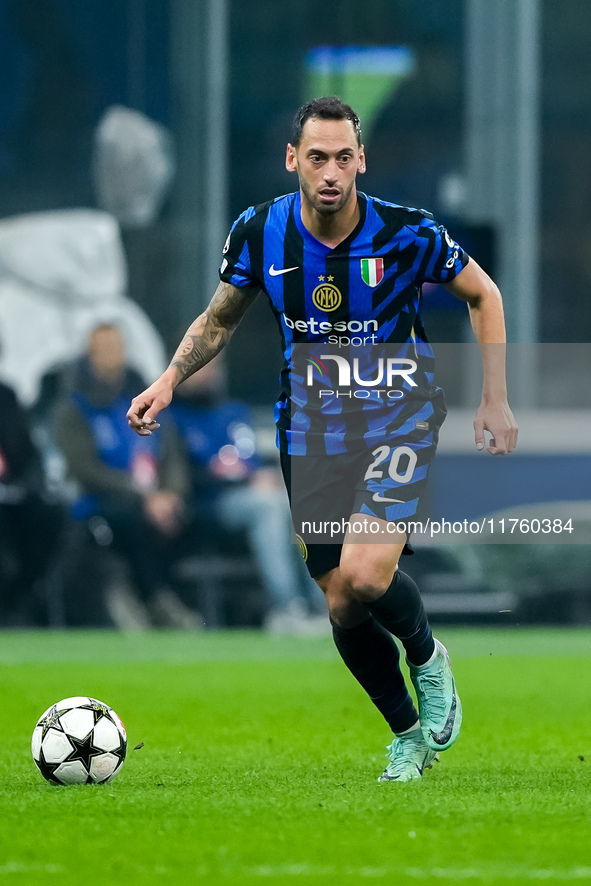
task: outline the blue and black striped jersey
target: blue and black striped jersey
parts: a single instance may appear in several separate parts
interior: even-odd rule
[[[299,191],[246,210],[234,223],[224,249],[220,279],[240,288],[257,287],[268,296],[282,336],[285,363],[282,372],[282,396],[275,409],[280,450],[294,454],[343,452],[374,445],[414,415],[430,412],[426,406],[433,394],[432,355],[421,320],[421,287],[424,282],[449,283],[469,261],[465,252],[427,212],[391,204],[358,192],[360,219],[352,233],[334,249],[322,244],[307,230],[301,219],[301,199]],[[391,399],[377,386],[366,399],[337,390],[344,364],[335,357],[347,359],[353,370],[348,375],[367,387],[366,379],[380,376],[359,374],[381,366],[386,380],[387,354],[398,357],[400,399]],[[417,356],[419,365],[409,385],[403,374]],[[318,397],[312,396],[311,381],[325,392]]]

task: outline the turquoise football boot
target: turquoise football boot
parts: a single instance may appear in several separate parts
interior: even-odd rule
[[[458,736],[462,720],[462,707],[456,689],[447,651],[440,641],[435,639],[435,653],[431,660],[424,665],[416,666],[407,661],[409,667],[411,679],[417,695],[421,728],[424,739],[430,749],[434,751],[446,750],[454,743]]]
[[[434,762],[438,760],[438,754],[430,749],[426,744],[421,731],[417,729],[410,733],[397,737],[388,748],[390,761],[378,781],[383,782],[395,781],[404,782],[421,778],[425,769],[431,769]]]

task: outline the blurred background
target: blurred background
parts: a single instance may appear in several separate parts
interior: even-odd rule
[[[294,109],[313,96],[335,93],[352,103],[362,118],[369,167],[360,187],[386,200],[430,210],[501,285],[510,341],[511,399],[524,434],[510,475],[480,478],[468,420],[478,404],[478,374],[464,307],[437,287],[425,292],[426,327],[440,346],[440,372],[450,408],[432,491],[435,509],[445,500],[450,482],[507,486],[512,515],[577,519],[577,545],[563,534],[523,538],[520,545],[476,544],[420,546],[409,568],[421,583],[434,618],[456,621],[591,621],[591,478],[588,374],[591,342],[591,171],[591,7],[579,0],[375,0],[301,1],[288,9],[270,0],[107,0],[95,5],[66,0],[0,0],[0,530],[0,626],[89,624],[125,628],[248,625],[283,631],[319,631],[322,604],[296,559],[286,535],[286,502],[277,477],[272,415],[281,355],[275,321],[262,297],[251,308],[214,376],[184,396],[162,442],[146,448],[131,441],[123,421],[123,404],[161,371],[184,331],[210,298],[229,225],[245,208],[296,188],[283,165]],[[284,528],[275,538],[257,517],[263,511]],[[482,499],[478,516],[500,511],[499,503]]]

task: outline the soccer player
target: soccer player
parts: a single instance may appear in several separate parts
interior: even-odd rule
[[[379,780],[404,782],[419,777],[458,736],[462,715],[447,652],[431,631],[416,583],[397,567],[408,538],[390,522],[415,514],[445,412],[440,390],[431,383],[430,352],[421,321],[421,284],[436,281],[467,303],[473,330],[481,347],[484,375],[482,400],[474,422],[476,448],[485,448],[485,430],[492,434],[488,451],[495,456],[509,453],[516,444],[517,428],[507,401],[503,349],[505,334],[501,296],[495,284],[428,213],[387,203],[365,195],[356,189],[356,177],[366,169],[359,117],[336,96],[311,101],[298,110],[286,156],[287,169],[298,174],[299,191],[246,210],[234,224],[223,251],[219,285],[207,309],[191,324],[169,367],[155,383],[133,400],[128,415],[129,425],[142,436],[158,429],[157,415],[170,403],[175,386],[210,361],[223,347],[260,290],[268,297],[283,339],[286,362],[282,374],[283,393],[275,409],[283,474],[293,505],[328,514],[335,501],[338,512],[329,516],[351,518],[341,543],[305,544],[308,569],[325,593],[336,645],[343,661],[383,715],[394,733],[388,765]],[[390,388],[375,389],[365,400],[347,399],[333,381],[315,401],[294,361],[299,344],[310,350],[314,343],[351,345],[351,331],[364,330],[363,350],[393,346],[403,374],[392,398]],[[352,533],[351,527],[369,517],[387,532],[385,544]],[[417,713],[399,667],[399,651],[392,634],[402,642],[418,701]],[[408,357],[426,355],[426,369]],[[314,368],[324,370],[329,362],[343,368],[336,357]],[[348,490],[347,511],[343,513],[342,489]]]

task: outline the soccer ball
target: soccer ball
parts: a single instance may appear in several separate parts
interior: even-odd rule
[[[126,756],[127,744],[126,730],[120,718],[107,704],[90,697],[71,697],[54,704],[40,717],[32,735],[32,756],[39,770],[48,781],[63,785],[101,783],[111,781],[120,771]]]

